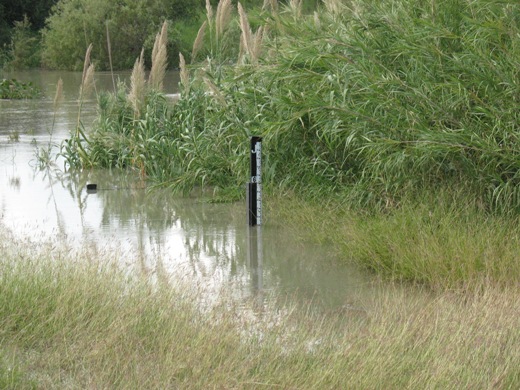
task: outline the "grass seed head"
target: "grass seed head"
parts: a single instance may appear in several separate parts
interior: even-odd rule
[[[142,106],[144,102],[146,85],[145,77],[144,58],[144,49],[143,49],[139,58],[136,59],[132,72],[131,77],[131,85],[130,92],[128,96],[128,100],[132,106],[135,116],[139,117]]]
[[[191,57],[191,61],[193,64],[196,59],[197,55],[202,48],[204,44],[204,39],[206,27],[208,24],[206,20],[199,29],[195,40],[193,45]]]
[[[243,7],[239,1],[238,3],[238,10],[240,22],[240,26],[242,33],[243,38],[241,42],[244,46],[245,51],[251,56],[252,52],[252,44],[253,46],[251,29],[249,24],[247,15]]]
[[[211,5],[210,0],[206,0],[206,12],[207,20],[210,24],[212,22],[213,18],[213,9]]]
[[[167,34],[168,22],[164,20],[160,33],[157,34],[152,53],[152,66],[150,74],[149,85],[153,90],[162,91],[163,87],[163,83],[167,66]]]
[[[222,37],[231,20],[232,6],[231,0],[221,0],[217,6],[216,21],[216,30],[217,40],[223,39]]]

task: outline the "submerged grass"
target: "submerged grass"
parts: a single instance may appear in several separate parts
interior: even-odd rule
[[[0,383],[9,388],[239,388],[243,389],[276,388],[491,388],[514,389],[520,385],[518,370],[520,363],[519,304],[518,289],[506,288],[461,295],[456,291],[434,294],[388,285],[380,296],[365,297],[360,303],[361,309],[319,313],[310,308],[267,306],[261,311],[226,301],[206,311],[197,308],[197,292],[185,286],[165,283],[155,284],[137,275],[130,276],[117,269],[118,258],[98,251],[94,261],[88,252],[76,256],[54,245],[36,248],[30,244],[20,245],[2,230],[0,288]]]
[[[326,201],[315,202],[284,194],[274,197],[269,203],[278,204],[268,213],[270,221],[283,220],[290,226],[306,226],[307,238],[317,240],[334,248],[345,261],[354,263],[388,279],[428,288],[434,291],[467,290],[468,292],[485,290],[491,286],[514,288],[520,279],[520,268],[518,264],[518,251],[520,247],[519,222],[517,217],[486,214],[476,202],[465,194],[456,195],[451,191],[424,195],[416,199],[404,201],[398,208],[384,212],[370,213],[352,209],[342,197],[331,198]]]

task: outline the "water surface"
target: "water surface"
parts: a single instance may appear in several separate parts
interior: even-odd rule
[[[66,172],[59,157],[51,169],[40,169],[36,156],[39,150],[49,148],[49,143],[59,145],[76,126],[78,118],[77,100],[81,73],[33,71],[0,75],[0,77],[14,77],[25,82],[30,81],[43,90],[43,98],[34,100],[0,100],[0,221],[20,237],[29,237],[34,241],[52,239],[63,240],[72,245],[90,245],[114,251],[122,264],[132,270],[145,273],[153,278],[160,274],[189,281],[203,288],[211,299],[218,299],[220,294],[233,295],[239,299],[270,294],[285,294],[297,299],[311,300],[317,304],[334,307],[348,305],[371,290],[365,275],[333,258],[327,248],[299,240],[296,232],[285,229],[282,221],[271,221],[267,213],[262,228],[248,228],[244,202],[229,204],[211,204],[201,198],[179,198],[164,190],[147,191],[146,185],[132,172],[110,171]],[[82,110],[81,121],[88,131],[96,116],[95,101],[91,98]],[[55,114],[52,108],[58,78],[64,79],[64,102]],[[96,74],[96,91],[113,89],[112,76],[107,73]],[[172,71],[166,78],[166,93],[173,94],[177,92],[178,74]],[[97,183],[99,190],[95,193],[86,192],[86,183]],[[126,80],[130,73],[119,73],[116,78]],[[58,146],[53,146],[53,154],[59,151]]]

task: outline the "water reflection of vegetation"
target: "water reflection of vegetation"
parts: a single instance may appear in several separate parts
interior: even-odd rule
[[[60,184],[76,202],[83,220],[88,210],[88,196],[99,198],[102,205],[100,225],[124,231],[135,231],[137,235],[139,250],[146,251],[147,242],[151,245],[156,245],[156,250],[163,251],[168,234],[177,234],[172,230],[182,231],[184,250],[193,270],[198,273],[209,264],[203,265],[205,259],[211,258],[212,273],[218,270],[229,270],[231,276],[246,259],[244,242],[237,242],[236,228],[241,225],[243,214],[242,205],[222,205],[204,202],[193,198],[181,198],[173,196],[169,191],[161,190],[149,191],[144,182],[130,172],[117,170],[84,172],[82,173],[53,171],[47,170],[50,185]],[[94,195],[86,192],[87,183],[97,183],[98,189]]]
[[[383,385],[391,389],[418,388],[491,388],[516,389],[520,386],[518,345],[520,341],[520,326],[518,289],[494,290],[466,295],[463,301],[455,290],[432,298],[429,294],[414,290],[386,286],[385,292],[375,300],[365,296],[363,310],[345,309],[318,314],[311,306],[265,304],[260,314],[251,302],[234,303],[230,300],[203,311],[199,310],[200,296],[184,284],[153,286],[148,278],[130,277],[109,264],[116,259],[108,253],[89,253],[75,257],[66,249],[54,245],[34,247],[14,240],[4,231],[0,229],[0,330],[0,388],[175,388],[192,389],[215,388],[293,388],[309,389],[379,388]]]

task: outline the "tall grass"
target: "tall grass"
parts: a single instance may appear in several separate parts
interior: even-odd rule
[[[267,184],[289,188],[321,187],[333,191],[344,190],[353,203],[383,207],[396,205],[404,194],[443,187],[462,187],[490,210],[516,210],[520,207],[518,141],[518,72],[519,48],[514,38],[520,29],[517,18],[519,7],[515,2],[490,3],[485,1],[421,2],[407,0],[399,3],[353,2],[341,14],[337,14],[338,4],[329,1],[315,16],[293,17],[299,2],[276,14],[266,12],[259,14],[265,27],[258,31],[258,41],[264,49],[252,51],[254,41],[244,8],[240,6],[239,12],[243,38],[235,42],[249,53],[255,68],[241,61],[237,66],[221,65],[211,59],[191,68],[191,87],[176,106],[158,108],[168,113],[154,133],[154,141],[169,149],[169,154],[183,157],[176,161],[188,174],[200,177],[198,164],[184,164],[186,153],[218,164],[205,167],[206,176],[213,176],[209,170],[227,171],[227,181],[190,180],[194,183],[237,185],[243,180],[243,171],[233,169],[244,160],[240,148],[247,143],[246,136],[252,134],[264,135],[267,164]],[[208,27],[218,42],[230,22],[231,6],[223,0],[214,14],[208,4]],[[166,184],[177,181],[179,169],[171,169],[172,159],[150,151],[145,156],[153,167],[171,171],[170,179],[161,174],[157,179]],[[211,156],[226,153],[226,157],[217,161]],[[198,137],[211,144],[202,149]],[[203,149],[211,154],[201,155]],[[148,105],[148,110],[159,110]]]
[[[520,48],[518,44],[520,5],[515,2],[405,0],[398,2],[356,1],[345,3],[327,0],[316,14],[295,17],[299,1],[271,12],[272,7],[248,14],[240,5],[236,22],[228,18],[236,14],[224,0],[215,11],[207,4],[207,26],[210,48],[193,50],[206,60],[184,67],[180,100],[173,105],[157,92],[146,96],[142,109],[136,117],[124,98],[126,91],[100,98],[100,121],[85,142],[84,166],[131,167],[159,185],[186,192],[200,186],[211,186],[220,198],[237,199],[244,196],[243,184],[248,181],[248,136],[261,135],[264,141],[264,189],[301,194],[311,199],[337,198],[343,207],[371,217],[371,223],[349,248],[370,267],[395,277],[446,286],[478,279],[508,280],[508,267],[514,267],[509,275],[517,275],[514,252],[510,247],[501,255],[489,257],[488,246],[496,249],[503,238],[515,243],[514,234],[505,231],[515,228],[520,205],[519,111],[520,85],[519,74]],[[239,26],[243,36],[233,44],[242,50],[232,64],[214,52],[223,41],[215,40],[218,22],[220,38]],[[426,226],[430,214],[455,213],[454,221],[442,220],[432,229]],[[467,233],[452,236],[451,223]],[[445,195],[454,203],[436,207]],[[466,202],[472,205],[471,219],[466,217]],[[398,227],[404,226],[409,235],[398,235]],[[485,239],[496,230],[494,238]]]
[[[353,210],[342,197],[330,197],[316,201],[302,200],[287,193],[273,196],[266,212],[272,222],[283,221],[286,229],[292,226],[306,226],[304,239],[316,240],[334,249],[340,257],[386,279],[427,288],[435,292],[452,290],[481,291],[491,287],[514,288],[520,279],[520,268],[518,264],[518,249],[520,245],[518,231],[520,227],[518,217],[490,215],[482,211],[478,204],[464,193],[454,193],[451,189],[432,194],[424,194],[418,198],[405,200],[399,207],[381,213]]]
[[[321,313],[307,307],[265,305],[261,312],[252,303],[227,301],[203,312],[197,306],[198,294],[185,286],[172,284],[162,277],[157,285],[137,275],[130,276],[116,268],[117,258],[102,252],[74,255],[56,245],[35,247],[29,243],[18,243],[2,230],[0,265],[0,383],[8,388],[194,388],[382,388],[492,388],[513,389],[519,386],[519,302],[517,289],[489,289],[482,293],[465,294],[463,301],[456,290],[433,296],[419,291],[387,286],[381,296],[360,298],[357,310],[343,309]]]

